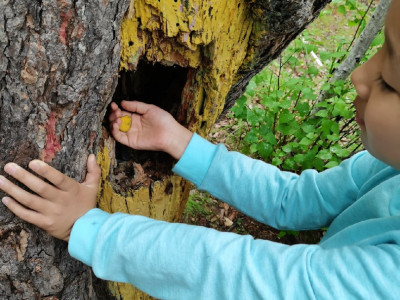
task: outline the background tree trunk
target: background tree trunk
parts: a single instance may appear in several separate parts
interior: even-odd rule
[[[171,112],[182,124],[205,136],[219,116],[230,107],[243,92],[249,80],[284,49],[290,41],[312,21],[330,0],[209,0],[163,0],[63,1],[0,1],[0,169],[10,160],[25,166],[31,159],[39,157],[79,181],[84,177],[87,154],[96,153],[102,168],[102,179],[99,195],[99,207],[111,212],[118,211],[144,215],[169,221],[177,221],[185,205],[191,186],[179,177],[171,174],[170,169],[174,161],[165,154],[133,151],[116,144],[108,133],[105,117],[107,107],[111,100],[135,99],[156,104]],[[88,269],[68,256],[65,243],[56,241],[41,231],[18,220],[4,207],[0,205],[0,298],[13,299],[92,299],[99,298],[142,299],[147,297],[128,285],[109,283],[105,293],[101,283],[94,288],[91,274]]]

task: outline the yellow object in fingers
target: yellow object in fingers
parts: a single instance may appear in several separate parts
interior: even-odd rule
[[[130,129],[132,121],[130,116],[125,116],[121,117],[121,119],[122,122],[119,128],[119,130],[123,132],[127,132]]]

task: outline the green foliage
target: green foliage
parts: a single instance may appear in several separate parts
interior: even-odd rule
[[[297,231],[283,230],[279,232],[277,236],[280,239],[288,235],[292,235],[296,237],[299,236],[299,232]]]
[[[350,20],[348,26],[358,26],[356,32],[350,28],[346,37],[338,35],[330,36],[328,47],[321,39],[329,34],[312,26],[301,34],[285,51],[280,57],[251,80],[244,95],[236,103],[231,112],[238,122],[238,127],[234,139],[240,150],[244,153],[271,163],[283,169],[295,172],[300,172],[305,169],[314,168],[320,171],[337,165],[344,159],[361,148],[358,127],[354,120],[353,100],[356,94],[349,80],[345,81],[338,81],[333,84],[328,83],[330,77],[336,68],[348,53],[350,46],[366,23],[365,17],[368,6],[353,0],[333,1],[330,13],[323,14],[320,18],[343,14],[348,17],[342,20]],[[318,100],[321,91],[327,91],[332,97],[322,101]],[[374,41],[373,46],[378,48],[383,42],[383,38],[380,34]],[[374,53],[369,51],[363,59],[364,61]],[[314,61],[316,57],[320,58],[321,66]]]
[[[211,197],[208,194],[204,195],[203,193],[197,192],[198,193],[193,193],[189,196],[188,201],[186,205],[184,213],[183,218],[187,223],[192,217],[200,215],[204,217],[206,217],[212,214],[212,209],[210,207],[213,205]]]

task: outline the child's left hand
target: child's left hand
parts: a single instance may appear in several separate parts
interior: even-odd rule
[[[81,184],[39,160],[30,161],[29,168],[53,184],[47,183],[14,163],[7,164],[4,169],[7,173],[22,183],[36,194],[30,193],[12,183],[3,176],[0,176],[0,189],[9,194],[13,199],[9,197],[5,197],[1,200],[13,213],[22,219],[43,229],[53,236],[63,240],[68,241],[73,226],[75,221],[96,205],[96,200],[101,173],[100,167],[98,166],[94,155],[93,154],[88,157],[87,166],[88,171],[85,181]]]

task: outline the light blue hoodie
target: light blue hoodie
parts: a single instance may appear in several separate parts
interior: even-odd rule
[[[69,243],[69,251],[72,256],[90,266],[98,277],[109,280],[131,283],[152,296],[162,299],[297,299],[337,300],[362,299],[384,300],[400,298],[400,172],[375,159],[367,152],[362,152],[345,161],[339,166],[320,173],[312,170],[305,171],[300,175],[281,171],[275,167],[260,161],[254,160],[236,152],[230,152],[222,145],[214,145],[195,134],[183,156],[172,170],[195,183],[199,189],[207,191],[259,221],[281,229],[315,229],[330,226],[319,245],[298,245],[290,246],[231,233],[222,233],[211,229],[183,224],[172,224],[143,217],[118,213],[109,214],[98,209],[91,210],[74,224]]]

